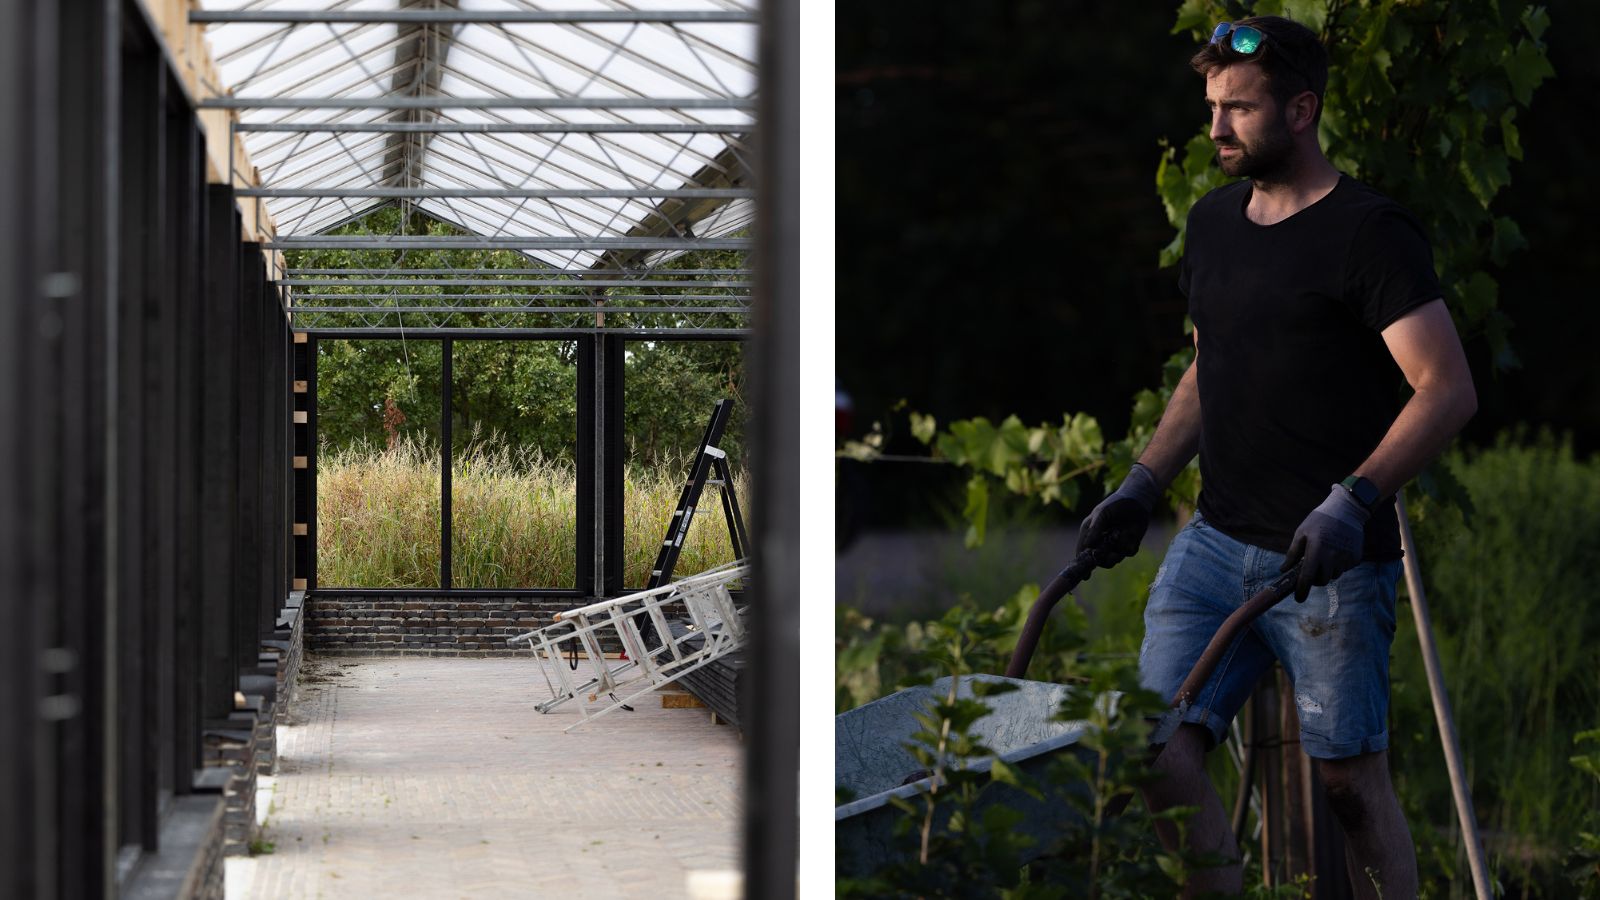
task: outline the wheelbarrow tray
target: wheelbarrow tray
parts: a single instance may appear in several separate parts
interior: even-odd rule
[[[906,813],[889,803],[891,797],[913,797],[928,790],[932,775],[906,783],[906,777],[925,768],[905,745],[923,728],[915,714],[927,712],[931,703],[948,695],[951,678],[947,676],[927,685],[912,687],[835,716],[835,785],[855,798],[835,808],[836,871],[845,876],[869,874],[904,852],[904,838],[894,835],[894,826]],[[957,696],[970,698],[972,681],[1014,684],[1018,690],[982,698],[992,712],[978,719],[968,731],[1007,764],[1038,780],[1054,755],[1073,747],[1087,727],[1082,721],[1060,721],[1052,718],[1071,688],[1063,685],[984,674],[962,676]],[[1078,823],[1071,808],[1059,795],[1037,800],[1005,783],[990,783],[978,800],[976,814],[997,803],[1023,814],[1015,830],[1033,837],[1032,855],[1044,852],[1065,829]],[[985,771],[991,767],[991,757],[970,761],[969,770]],[[942,817],[933,825],[943,827]]]

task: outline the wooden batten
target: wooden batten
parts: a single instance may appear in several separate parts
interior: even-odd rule
[[[304,344],[308,343],[308,334],[305,332],[293,332],[293,343],[298,344]],[[298,386],[306,383],[297,381],[296,391],[304,390]]]
[[[295,411],[293,414],[293,420],[294,424],[307,424],[308,420],[308,414],[304,411]]]
[[[307,393],[308,389],[308,381],[304,380],[294,380],[292,389],[294,393]]]
[[[203,8],[198,0],[137,0],[155,27],[157,35],[191,99],[198,101],[214,95],[215,89],[223,83],[205,37],[205,26],[189,23],[189,12]],[[232,183],[236,186],[260,186],[259,172],[231,126],[238,120],[239,110],[206,109],[196,111],[205,135],[207,181],[218,184]],[[260,198],[237,198],[245,241],[264,241],[276,236],[276,224]],[[283,272],[284,265],[281,251],[263,251],[270,272]]]
[[[308,467],[307,456],[293,456],[293,469],[305,469]]]
[[[294,523],[292,527],[292,534],[295,536],[308,536],[308,527],[307,523]]]

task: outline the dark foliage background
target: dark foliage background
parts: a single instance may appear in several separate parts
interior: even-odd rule
[[[898,399],[941,419],[1018,414],[1025,423],[1058,422],[1063,411],[1097,416],[1108,438],[1122,436],[1134,392],[1160,383],[1160,363],[1185,342],[1174,270],[1157,268],[1158,253],[1172,237],[1153,183],[1162,138],[1184,142],[1204,115],[1200,79],[1186,68],[1193,40],[1170,33],[1176,5],[1024,1],[996,4],[888,1],[851,6],[839,19],[837,51],[837,376],[855,401],[857,430],[880,418],[894,431],[888,450],[925,453],[889,411]],[[1590,248],[1589,216],[1600,194],[1588,157],[1597,132],[1595,39],[1600,36],[1600,9],[1572,0],[1548,3],[1554,24],[1545,37],[1557,77],[1540,86],[1536,101],[1518,119],[1526,160],[1511,167],[1512,185],[1492,207],[1519,222],[1530,246],[1496,272],[1521,369],[1493,374],[1481,340],[1467,346],[1480,394],[1480,411],[1462,439],[1483,446],[1514,423],[1534,423],[1572,434],[1579,456],[1600,450],[1600,376],[1578,343],[1600,326],[1600,308],[1588,298],[1600,266]],[[866,526],[932,524],[960,507],[961,474],[938,467],[883,464],[846,479],[867,481]]]

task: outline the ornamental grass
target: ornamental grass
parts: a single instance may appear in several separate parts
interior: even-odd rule
[[[438,447],[402,435],[388,449],[359,445],[321,451],[317,467],[317,581],[321,587],[439,588],[440,464]],[[571,461],[549,457],[532,448],[513,447],[491,439],[470,444],[457,450],[452,466],[452,578],[454,588],[571,588],[576,584],[577,482]],[[688,472],[686,461],[669,460],[652,467],[626,467],[624,487],[624,585],[631,589],[646,584]],[[734,558],[717,486],[706,487],[675,570],[677,576],[699,572]],[[748,478],[741,472],[734,475],[739,500],[748,524]]]

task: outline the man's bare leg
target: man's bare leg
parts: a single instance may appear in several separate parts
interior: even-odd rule
[[[1319,760],[1319,770],[1330,807],[1343,828],[1356,897],[1365,900],[1381,897],[1385,900],[1408,900],[1417,896],[1418,882],[1414,845],[1390,779],[1386,750],[1340,760]]]
[[[1155,769],[1165,777],[1142,790],[1147,809],[1155,813],[1176,806],[1191,806],[1200,808],[1187,822],[1188,850],[1200,854],[1216,854],[1235,861],[1226,866],[1196,870],[1183,896],[1196,896],[1209,892],[1240,893],[1242,889],[1242,870],[1229,819],[1204,767],[1207,733],[1202,727],[1186,723],[1180,726],[1156,761]],[[1170,823],[1157,822],[1158,835],[1169,852],[1178,850],[1178,832]]]

